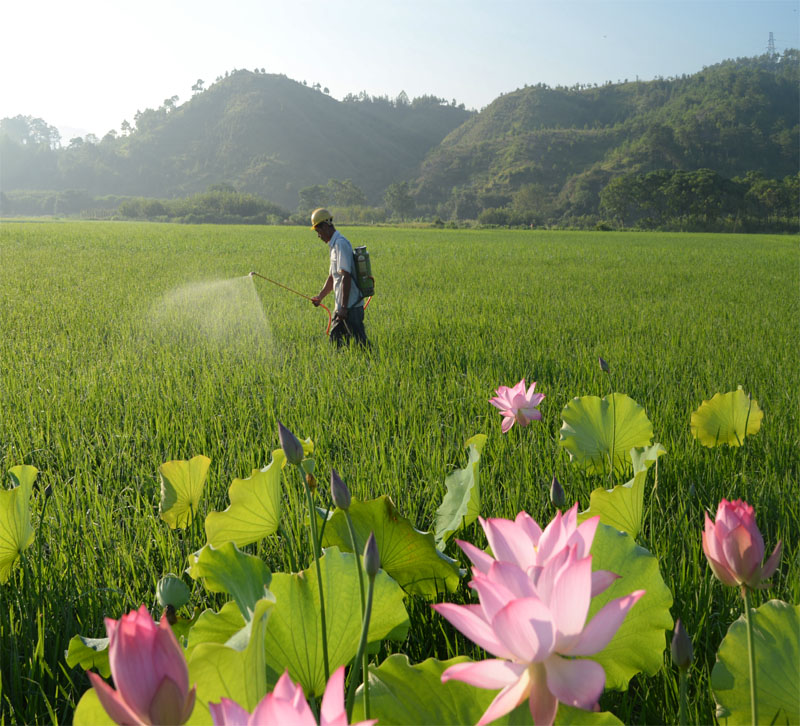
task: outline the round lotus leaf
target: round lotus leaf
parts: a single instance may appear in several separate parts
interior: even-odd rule
[[[650,446],[653,435],[652,424],[641,406],[625,394],[613,393],[601,399],[596,396],[586,396],[572,399],[562,410],[563,423],[560,434],[560,444],[569,454],[571,461],[589,473],[607,474],[612,468],[617,472],[628,469],[632,466],[630,452],[633,448]]]
[[[744,392],[740,386],[737,390],[723,394],[717,393],[709,400],[704,400],[701,406],[692,414],[690,423],[692,433],[705,447],[713,447],[724,444],[740,447],[747,435],[754,434],[760,430],[763,414],[757,402]]]

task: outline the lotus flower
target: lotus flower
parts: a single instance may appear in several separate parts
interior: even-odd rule
[[[552,558],[564,563],[571,547],[576,548],[576,557],[582,558],[588,555],[599,523],[599,517],[591,517],[578,526],[577,521],[577,502],[564,514],[559,511],[543,531],[535,521],[524,511],[520,512],[514,520],[479,518],[494,556],[490,555],[468,542],[455,540],[473,563],[473,574],[488,574],[491,565],[496,561],[511,563],[526,571],[535,582],[544,567]],[[608,571],[598,570],[592,574],[592,596],[600,595],[618,576]]]
[[[117,690],[112,689],[98,674],[89,671],[88,675],[100,701],[107,713],[115,723],[129,725],[185,724],[191,714],[195,704],[196,686],[189,690],[187,665],[184,654],[164,615],[157,626],[143,604],[138,611],[132,611],[118,620],[106,619],[105,623],[109,639],[109,658],[111,671]]]
[[[717,510],[715,522],[705,513],[705,527],[702,538],[703,550],[716,577],[726,584],[732,586],[745,586],[751,588],[766,587],[762,583],[774,573],[779,563],[782,545],[780,540],[766,563],[762,566],[765,549],[764,541],[755,521],[753,507],[741,500],[730,502],[723,498]]]
[[[502,689],[479,721],[480,726],[502,717],[527,699],[536,725],[553,724],[559,702],[585,709],[594,708],[605,685],[605,673],[599,663],[574,657],[594,654],[606,647],[635,603],[645,594],[642,590],[609,602],[586,624],[591,598],[606,589],[617,575],[591,572],[592,556],[586,556],[598,524],[596,517],[575,528],[575,506],[565,517],[558,515],[543,532],[527,514],[521,512],[514,522],[507,520],[481,520],[497,560],[471,546],[464,548],[474,565],[471,586],[477,591],[480,604],[461,606],[445,602],[432,607],[465,635],[498,659],[454,665],[441,674],[443,682],[454,678],[478,687]]]
[[[532,383],[526,392],[525,378],[512,388],[501,386],[496,389],[496,397],[490,399],[490,403],[501,411],[503,418],[501,429],[504,434],[512,427],[515,422],[524,427],[532,420],[539,420],[543,417],[537,407],[545,397],[544,394],[534,392],[536,382]]]
[[[230,699],[223,698],[219,704],[210,703],[209,706],[214,726],[260,726],[264,724],[279,724],[283,726],[317,726],[317,722],[304,696],[301,685],[294,685],[286,671],[278,680],[273,692],[266,695],[257,705],[252,714]],[[320,712],[320,726],[347,726],[347,718],[344,703],[344,665],[331,674],[322,700]],[[377,720],[361,721],[353,726],[371,726]]]

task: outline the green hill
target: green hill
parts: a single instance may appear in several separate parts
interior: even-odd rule
[[[425,154],[472,114],[433,97],[395,100],[352,96],[342,103],[320,91],[282,76],[239,70],[178,106],[170,101],[157,110],[150,109],[137,114],[132,132],[123,136],[107,135],[99,143],[73,142],[68,148],[54,150],[0,136],[0,151],[4,158],[0,185],[4,190],[80,188],[94,194],[141,195],[159,197],[174,197],[199,192],[214,184],[227,182],[241,192],[255,193],[293,209],[298,204],[298,191],[307,185],[324,184],[331,178],[352,180],[373,201],[378,201],[386,187],[396,179],[414,177]]]
[[[230,193],[255,195],[290,210],[314,205],[316,185],[345,190],[340,206],[381,203],[388,188],[401,186],[408,202],[389,210],[401,217],[408,215],[514,223],[590,224],[613,216],[620,224],[663,219],[666,213],[654,207],[663,188],[675,192],[668,216],[681,216],[680,199],[692,195],[679,190],[697,185],[714,188],[715,201],[702,207],[736,218],[747,197],[750,218],[768,213],[791,224],[794,188],[800,163],[800,52],[791,49],[783,54],[726,61],[681,78],[551,88],[540,84],[502,95],[478,114],[435,97],[387,99],[359,94],[337,102],[321,89],[262,72],[234,71],[180,105],[170,98],[158,109],[137,113],[134,126],[98,139],[75,139],[59,148],[56,131],[42,120],[23,117],[0,120],[0,187],[8,200],[14,190],[61,190],[65,209],[84,198],[103,195],[175,198],[196,195],[220,184]],[[633,210],[628,197],[644,183],[649,200]],[[237,198],[236,204],[251,204],[252,200]]]
[[[621,174],[643,174],[659,169],[685,170],[712,169],[727,179],[753,171],[776,178],[798,173],[799,53],[791,50],[781,58],[766,56],[720,63],[691,76],[588,87],[552,88],[540,85],[521,89],[503,96],[447,136],[425,159],[415,185],[418,203],[454,203],[471,193],[478,208],[507,205],[526,187],[538,193],[542,204],[567,209],[571,206],[588,207],[575,196],[590,193],[596,205],[598,192],[610,179]]]

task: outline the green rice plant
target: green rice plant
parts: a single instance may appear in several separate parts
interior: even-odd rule
[[[377,292],[365,315],[371,350],[332,351],[324,336],[326,315],[299,298],[246,276],[252,268],[297,290],[316,292],[327,274],[327,250],[311,232],[299,228],[57,222],[0,224],[0,472],[25,464],[39,471],[30,501],[34,540],[0,588],[0,723],[68,723],[88,683],[81,666],[69,667],[63,657],[73,635],[103,636],[103,621],[144,604],[156,611],[156,586],[165,573],[182,573],[208,540],[199,522],[233,504],[228,487],[268,465],[277,446],[277,419],[314,440],[317,477],[324,481],[335,468],[360,502],[386,495],[417,530],[433,531],[450,474],[465,467],[464,438],[480,431],[489,437],[480,452],[480,495],[482,516],[512,517],[523,508],[539,521],[550,519],[549,483],[556,474],[569,502],[587,510],[599,478],[572,465],[558,442],[562,409],[574,397],[608,395],[609,383],[596,361],[601,355],[613,372],[613,389],[641,405],[666,453],[658,462],[658,487],[647,492],[638,542],[656,556],[674,600],[672,612],[693,636],[696,656],[688,676],[688,722],[711,722],[715,708],[709,689],[715,653],[740,607],[735,593],[716,587],[699,548],[704,513],[724,498],[743,497],[765,514],[764,539],[784,542],[784,557],[770,589],[752,594],[754,609],[773,599],[800,603],[798,408],[796,239],[774,236],[352,228],[342,232],[370,249]],[[742,385],[765,414],[759,432],[739,448],[698,446],[689,421],[702,400]],[[384,641],[377,659],[401,652],[414,664],[463,656],[480,658],[477,648],[431,613],[427,600],[407,599],[410,626],[404,642]],[[678,713],[678,680],[667,661],[653,677],[634,676],[625,692],[606,692],[600,704],[626,722],[661,722]],[[303,493],[297,486],[285,493],[281,529],[275,535],[242,545],[242,551],[262,559],[271,572],[295,572],[311,563],[291,560],[310,550]],[[173,529],[159,518],[161,464],[203,455],[211,460],[192,526]],[[524,376],[546,395],[537,425],[500,434],[500,418],[487,401],[499,385],[511,385]],[[224,598],[189,579],[192,594],[183,614],[224,605]],[[483,546],[481,529],[472,522],[456,535]],[[450,537],[442,551],[466,564]],[[464,581],[453,598],[469,602]]]

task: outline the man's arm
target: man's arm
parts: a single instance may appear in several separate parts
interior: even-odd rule
[[[341,290],[342,294],[342,302],[337,301],[336,306],[336,311],[339,316],[343,318],[346,317],[350,296],[351,276],[348,271],[341,269],[338,271],[342,276],[342,286]]]
[[[311,298],[311,300],[315,307],[319,305],[322,299],[323,299],[330,293],[333,288],[333,279],[332,275],[329,275],[322,289],[319,294]],[[349,287],[349,278],[348,280],[348,289]]]

